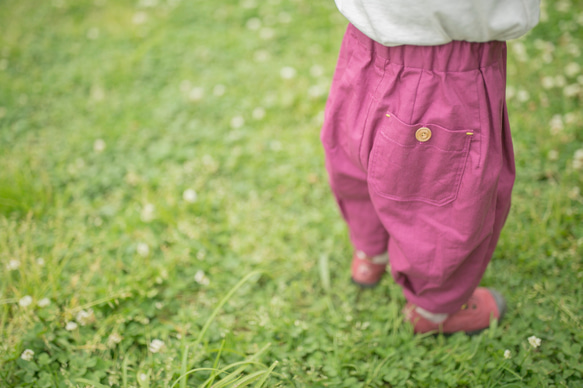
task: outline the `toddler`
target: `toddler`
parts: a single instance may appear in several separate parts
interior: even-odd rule
[[[350,22],[343,41],[326,108],[325,120],[321,134],[331,188],[348,227],[353,248],[352,280],[363,287],[373,287],[379,282],[389,262],[392,276],[401,287],[408,302],[403,313],[417,333],[434,331],[474,333],[489,327],[491,318],[501,319],[506,308],[504,298],[496,291],[478,286],[495,248],[509,209],[515,174],[513,151],[505,98],[506,72],[506,40],[519,37],[537,24],[540,0],[335,0],[339,10]]]

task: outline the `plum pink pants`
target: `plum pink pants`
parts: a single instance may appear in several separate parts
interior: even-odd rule
[[[324,146],[330,185],[348,227],[353,247],[371,256],[388,251],[392,276],[402,287],[407,300],[433,313],[453,313],[463,305],[478,285],[491,258],[510,207],[511,192],[515,176],[513,151],[505,98],[506,72],[506,44],[502,42],[475,43],[456,41],[441,46],[409,46],[385,47],[371,40],[350,24],[343,41],[327,104],[321,138]]]

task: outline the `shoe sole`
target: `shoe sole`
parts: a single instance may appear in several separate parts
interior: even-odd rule
[[[357,281],[353,278],[351,276],[351,279],[352,283],[364,289],[371,289],[376,287],[380,282],[380,280],[377,282],[368,284],[366,283],[361,283]]]

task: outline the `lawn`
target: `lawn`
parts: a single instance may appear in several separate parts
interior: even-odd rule
[[[509,310],[503,322],[476,336],[414,336],[410,327],[402,322],[403,294],[388,276],[375,290],[358,291],[349,281],[351,250],[346,231],[328,187],[319,135],[326,98],[346,21],[331,0],[138,0],[0,0],[0,387],[15,387],[505,387],[583,387],[583,1],[575,0],[544,1],[540,25],[525,37],[509,43],[508,101],[518,172],[511,213],[482,285],[497,288],[508,298]]]

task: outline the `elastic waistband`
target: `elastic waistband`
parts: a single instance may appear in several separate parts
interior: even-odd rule
[[[406,45],[390,47],[385,46],[371,39],[349,23],[347,32],[355,38],[360,44],[379,57],[385,59],[390,63],[406,67],[448,72],[459,72],[475,70],[493,65],[506,60],[506,43],[502,41],[480,42],[453,41],[446,44],[435,46],[422,46]]]

